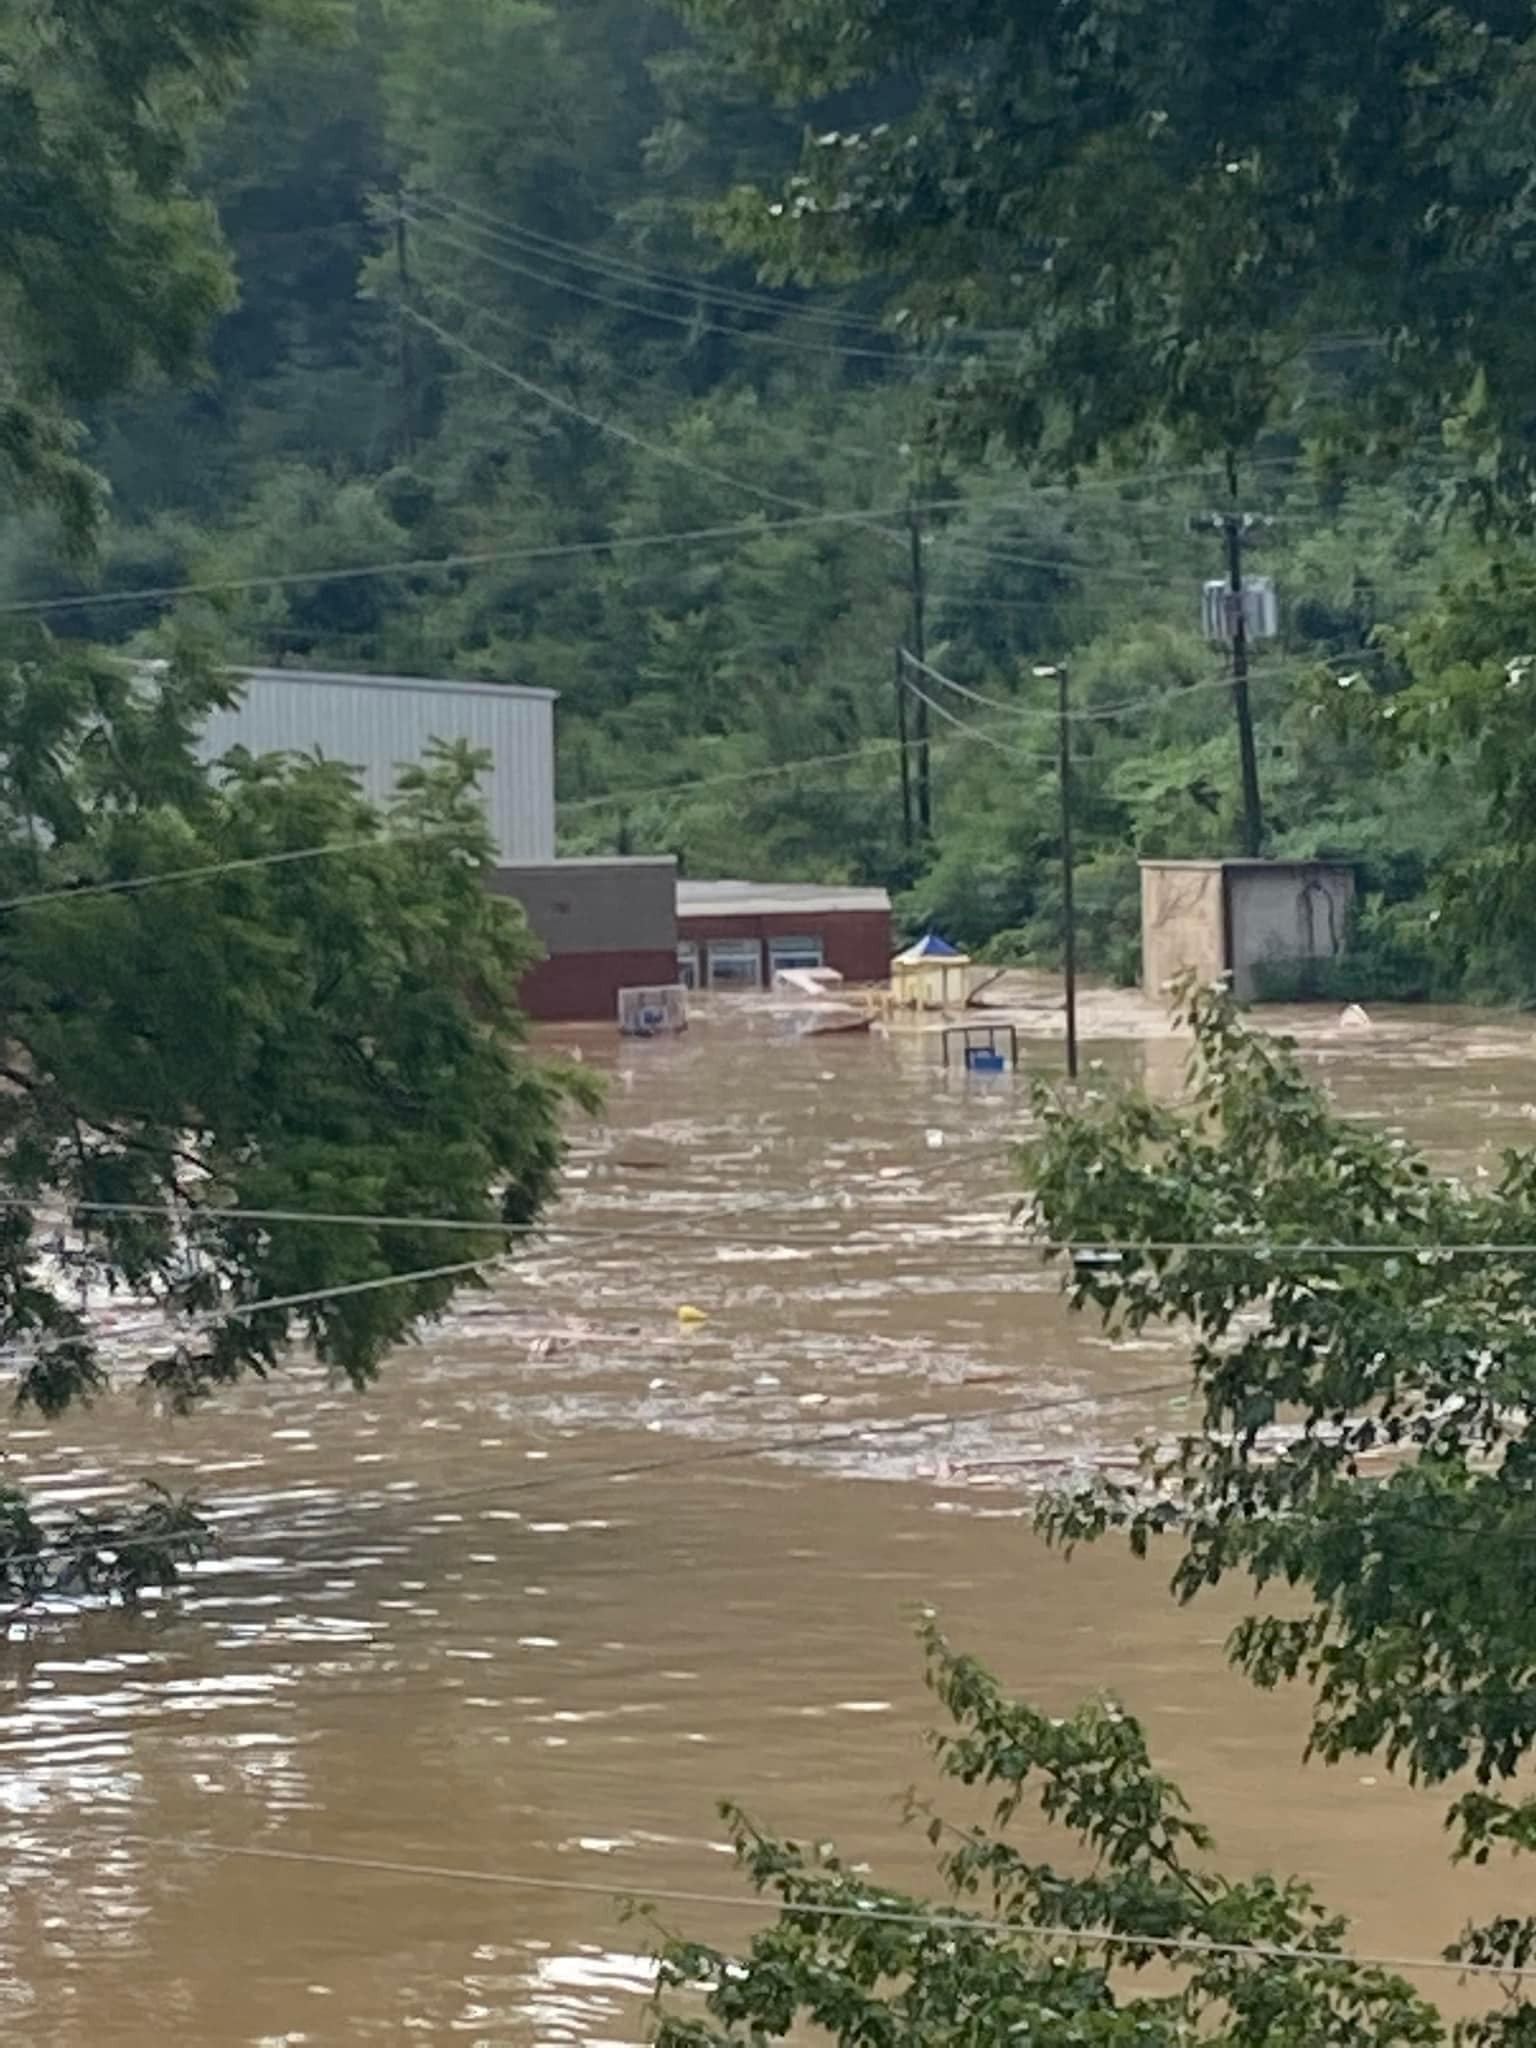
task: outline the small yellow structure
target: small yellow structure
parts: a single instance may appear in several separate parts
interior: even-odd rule
[[[932,931],[894,958],[891,964],[891,998],[896,1006],[927,1010],[944,1010],[964,1008],[969,988],[970,958]]]

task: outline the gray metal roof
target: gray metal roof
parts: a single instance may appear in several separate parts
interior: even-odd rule
[[[1137,864],[1142,869],[1212,872],[1231,870],[1258,872],[1273,872],[1318,869],[1348,869],[1359,864],[1349,857],[1265,857],[1236,856],[1228,857],[1172,858],[1142,857]]]
[[[473,679],[465,680],[350,672],[315,671],[300,668],[233,666],[230,673],[248,682],[307,683],[368,689],[424,691],[458,695],[484,694],[553,702],[559,693],[545,688]]]
[[[884,888],[793,883],[764,883],[730,880],[696,880],[684,878],[678,881],[678,918],[693,916],[831,914],[855,912],[890,913],[890,897]]]

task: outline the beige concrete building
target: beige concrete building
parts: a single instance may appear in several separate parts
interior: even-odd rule
[[[1143,990],[1161,1000],[1170,982],[1190,970],[1207,982],[1228,975],[1240,1001],[1258,996],[1264,967],[1291,969],[1296,994],[1306,994],[1306,966],[1330,961],[1345,950],[1355,891],[1354,869],[1338,862],[1234,859],[1226,860],[1149,860],[1141,862]]]

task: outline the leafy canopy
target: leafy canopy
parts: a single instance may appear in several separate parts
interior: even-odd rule
[[[725,215],[731,235],[774,275],[888,278],[899,317],[923,333],[1011,329],[1011,345],[957,343],[956,418],[963,430],[1076,465],[1104,448],[1141,445],[1160,426],[1201,450],[1243,450],[1298,389],[1293,365],[1311,341],[1363,328],[1387,347],[1362,352],[1344,387],[1368,386],[1378,426],[1400,427],[1414,399],[1460,414],[1509,460],[1523,462],[1532,384],[1517,337],[1530,188],[1520,137],[1530,103],[1536,45],[1524,0],[1424,8],[1397,0],[1338,7],[1316,0],[1202,0],[1172,11],[1158,0],[1092,0],[1066,7],[974,0],[940,10],[912,0],[690,0],[689,14],[719,30],[751,74],[786,97],[841,96],[810,133],[796,173],[775,188],[739,188]]]
[[[578,1073],[530,1056],[516,993],[536,950],[518,909],[484,886],[493,851],[475,788],[483,759],[459,746],[402,773],[396,798],[382,810],[363,798],[354,771],[321,758],[233,755],[214,773],[197,760],[194,737],[211,704],[229,700],[232,686],[189,648],[155,678],[29,633],[0,665],[0,1009],[7,1021],[0,1081],[0,1354],[17,1366],[19,1398],[51,1414],[107,1385],[113,1363],[77,1299],[78,1282],[126,1290],[153,1303],[160,1324],[133,1347],[147,1386],[174,1407],[249,1372],[267,1373],[295,1340],[357,1382],[431,1317],[534,1217],[554,1184],[562,1104],[594,1097]],[[227,1208],[443,1217],[487,1226],[456,1234],[389,1222],[357,1228],[210,1214]],[[61,1268],[54,1241],[60,1215],[76,1219],[84,1239]],[[101,886],[213,868],[154,888]]]
[[[336,11],[330,0],[137,0],[116,7],[91,0],[0,0],[0,476],[9,497],[51,504],[77,547],[89,540],[98,514],[98,482],[79,456],[74,408],[121,389],[145,371],[186,371],[212,318],[232,304],[231,279],[209,207],[189,194],[185,176],[200,118],[232,97],[265,24],[315,20]]]
[[[1174,1446],[1148,1445],[1134,1481],[1103,1480],[1048,1505],[1044,1526],[1067,1543],[1121,1529],[1140,1552],[1161,1534],[1178,1544],[1172,1585],[1182,1600],[1235,1574],[1256,1589],[1300,1588],[1307,1605],[1253,1613],[1230,1638],[1232,1660],[1261,1686],[1303,1676],[1315,1693],[1310,1748],[1328,1761],[1377,1752],[1427,1785],[1465,1774],[1448,1813],[1457,1855],[1484,1860],[1496,1845],[1536,1845],[1536,1804],[1518,1782],[1536,1737],[1536,1626],[1525,1591],[1536,1532],[1529,1394],[1536,1368],[1531,1246],[1536,1243],[1536,1153],[1511,1151],[1486,1186],[1440,1177],[1408,1143],[1337,1115],[1290,1045],[1252,1029],[1222,990],[1186,988],[1180,1007],[1195,1036],[1188,1106],[1170,1107],[1135,1091],[1036,1100],[1042,1133],[1025,1155],[1033,1221],[1060,1245],[1121,1247],[1111,1260],[1074,1259],[1067,1283],[1074,1305],[1098,1308],[1112,1332],[1160,1324],[1187,1332],[1201,1414]],[[1536,1930],[1522,1920],[1471,1935],[1467,1953],[1524,1961]]]
[[[992,1824],[960,1827],[924,1810],[950,1900],[940,1905],[885,1886],[824,1843],[807,1845],[762,1833],[741,1811],[725,1809],[740,1864],[756,1889],[778,1901],[778,1916],[739,1957],[693,1941],[670,1940],[662,1950],[659,2048],[715,2048],[793,2038],[812,2025],[846,2048],[929,2048],[1026,2042],[1045,2048],[1169,2048],[1202,2039],[1241,2048],[1369,2048],[1441,2042],[1448,2034],[1437,2013],[1393,1974],[1336,1959],[1348,1931],[1298,1878],[1225,1879],[1210,1866],[1211,1836],[1191,1815],[1177,1786],[1154,1769],[1141,1725],[1111,1701],[1092,1702],[1059,1719],[1009,1697],[976,1659],[955,1652],[930,1622],[923,1628],[930,1684],[953,1726],[932,1738],[942,1775],[993,1795]],[[1008,1828],[1028,1804],[1075,1842],[1070,1870],[1012,1841]],[[1160,1943],[1266,1944],[1302,1952],[1284,1961],[1197,1948],[1169,1956]],[[1112,1941],[1075,1943],[1062,1929],[1108,1932]],[[664,1996],[680,1989],[693,1995],[681,2009]],[[1139,1981],[1152,1968],[1156,1989]]]

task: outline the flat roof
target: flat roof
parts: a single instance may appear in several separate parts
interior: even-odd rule
[[[888,914],[891,906],[888,893],[884,888],[793,883],[763,883],[729,880],[697,880],[681,878],[677,890],[677,913],[680,918],[695,916],[826,914],[857,912]]]
[[[572,857],[556,856],[545,860],[525,859],[497,862],[496,872],[512,872],[528,870],[541,872],[598,869],[643,869],[676,871],[676,856],[637,856],[597,855]]]
[[[1146,869],[1170,869],[1211,872],[1229,869],[1270,872],[1289,869],[1332,868],[1352,868],[1359,864],[1356,860],[1346,857],[1285,857],[1275,858],[1236,856],[1230,857],[1176,858],[1143,857],[1138,860],[1139,867]]]
[[[559,693],[546,688],[481,680],[464,680],[350,672],[316,671],[298,668],[233,666],[229,672],[243,680],[256,683],[287,683],[352,687],[366,689],[426,691],[457,695],[480,695],[552,702]]]

